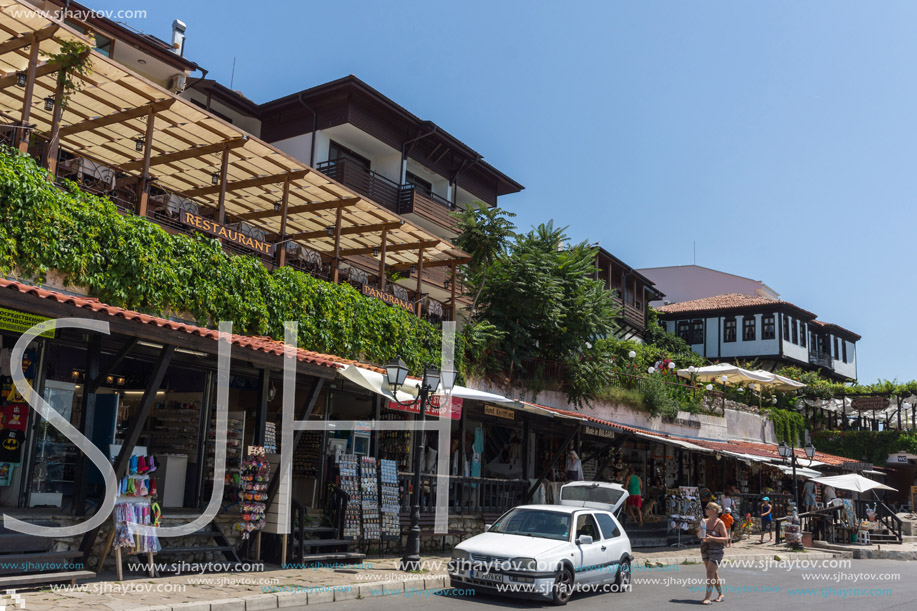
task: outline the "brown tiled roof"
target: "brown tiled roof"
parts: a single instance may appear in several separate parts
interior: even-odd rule
[[[115,317],[208,338],[218,341],[219,333],[215,330],[175,321],[105,304],[94,298],[75,296],[0,278],[0,289],[12,290],[44,299],[49,299],[78,308],[99,312]],[[375,366],[358,362],[333,355],[324,354],[299,348],[297,360],[320,366],[338,369],[351,364],[381,372],[385,371]],[[280,356],[284,355],[284,343],[269,337],[259,336],[248,336],[233,334],[231,338],[232,345]]]
[[[737,293],[731,293],[711,297],[669,304],[656,309],[663,314],[672,314],[708,311],[722,311],[754,307],[780,305],[792,308],[815,319],[815,314],[807,311],[789,302],[782,300],[776,300],[760,297],[754,297]]]

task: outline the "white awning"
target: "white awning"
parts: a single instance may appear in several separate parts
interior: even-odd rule
[[[385,376],[381,373],[353,365],[349,365],[339,372],[341,376],[369,391],[383,396],[389,399],[396,399],[402,402],[408,402],[415,401],[417,397],[417,386],[421,380],[410,377],[397,393],[397,397],[393,396]],[[516,402],[503,396],[455,385],[451,394],[452,398],[458,398],[496,403],[514,403]]]

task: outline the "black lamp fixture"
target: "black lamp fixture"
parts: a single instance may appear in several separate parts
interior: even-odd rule
[[[414,430],[415,443],[411,517],[406,546],[406,554],[400,561],[399,568],[403,571],[416,571],[420,569],[420,497],[421,473],[423,462],[423,435]],[[439,388],[446,394],[450,394],[457,378],[457,372],[453,370],[438,370],[432,367],[426,367],[421,383],[418,387],[418,399],[420,403],[419,420],[424,422],[426,406],[429,396]],[[386,379],[392,391],[394,400],[405,407],[415,404],[416,401],[403,403],[394,396],[398,389],[404,385],[409,370],[401,358],[396,358],[386,366]]]
[[[333,237],[335,233],[335,226],[329,226],[327,227],[326,228],[326,232],[328,237]]]
[[[139,152],[143,151],[145,147],[145,140],[141,138],[139,138],[135,140],[135,149],[138,153]]]
[[[411,265],[410,269],[409,271],[411,275],[415,274],[417,271],[417,269],[415,265]]]
[[[796,471],[797,459],[794,446],[787,445],[785,441],[781,441],[778,447],[778,453],[784,461],[791,459],[793,483],[795,506],[799,510],[798,485],[796,475]],[[808,442],[804,448],[805,453],[810,462],[814,459],[816,449],[812,443]]]
[[[19,87],[25,87],[27,83],[27,74],[24,72],[17,72],[16,78],[16,82]]]
[[[372,256],[375,257],[379,256],[381,251],[380,250],[378,247],[374,247],[372,250]]]
[[[444,281],[444,287],[445,289],[449,289],[451,281],[451,279],[449,278],[445,278]]]
[[[54,108],[55,103],[55,99],[54,98],[49,96],[49,97],[44,98],[44,109],[47,111],[52,111]]]
[[[281,210],[282,204],[281,202],[275,202],[273,206],[275,212],[279,212]]]
[[[219,173],[214,172],[211,176],[211,181],[213,185],[218,185],[220,181],[220,177]]]

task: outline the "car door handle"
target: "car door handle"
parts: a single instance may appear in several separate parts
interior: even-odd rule
[[[606,551],[606,546],[602,546],[601,549],[601,551]]]

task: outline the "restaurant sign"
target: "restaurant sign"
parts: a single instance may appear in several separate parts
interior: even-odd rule
[[[425,411],[426,416],[441,417],[448,414],[454,420],[459,420],[461,416],[463,400],[460,398],[451,398],[451,414],[445,402],[445,395],[433,395],[429,397]],[[387,405],[388,409],[416,414],[420,414],[420,401],[417,400],[405,406],[390,400]]]
[[[364,296],[372,297],[380,300],[390,305],[397,305],[407,310],[411,311],[413,307],[409,301],[399,298],[392,294],[382,291],[377,288],[364,284],[362,287],[362,292]]]
[[[252,250],[260,254],[269,255],[273,253],[274,245],[248,236],[237,230],[229,228],[217,222],[192,213],[184,210],[181,215],[181,219],[182,223],[199,230],[203,232],[239,245]]]
[[[6,308],[0,308],[0,330],[10,331],[18,333],[22,333],[37,324],[51,319],[47,317],[30,314]],[[55,333],[56,332],[53,327],[39,336],[53,339]]]
[[[513,420],[515,412],[512,409],[502,408],[490,405],[485,405],[484,411],[486,415],[489,415],[505,419]]]
[[[875,396],[860,396],[852,399],[851,406],[854,410],[861,411],[873,411],[886,409],[889,405],[889,401],[887,397]]]
[[[584,426],[584,434],[597,437],[602,437],[611,439],[615,437],[615,434],[613,430],[592,426]]]

